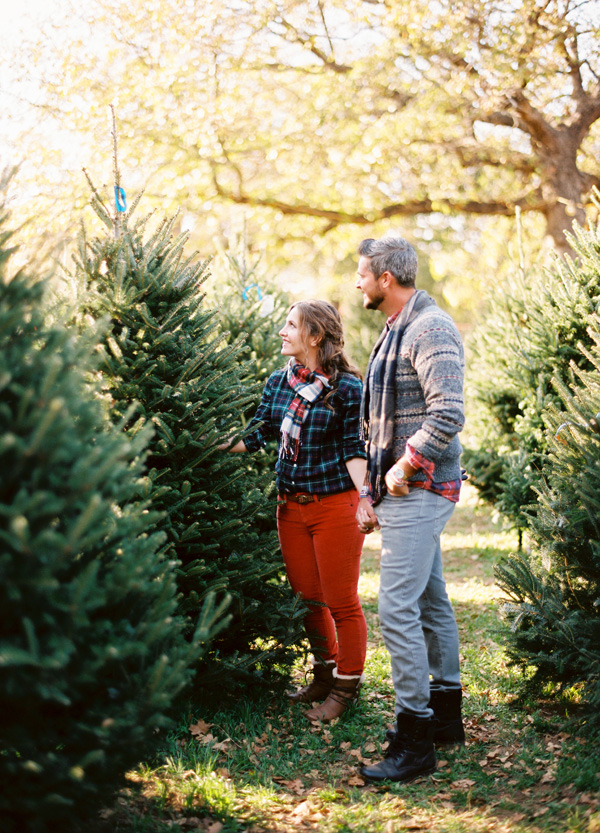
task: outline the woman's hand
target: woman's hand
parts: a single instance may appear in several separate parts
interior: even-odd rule
[[[369,534],[375,529],[379,529],[379,522],[371,504],[368,498],[364,497],[359,500],[356,516],[359,530],[365,534]]]
[[[235,445],[232,445],[232,440],[228,441],[217,446],[218,450],[223,451],[234,453],[241,453],[247,451],[247,449],[243,440],[238,441]]]

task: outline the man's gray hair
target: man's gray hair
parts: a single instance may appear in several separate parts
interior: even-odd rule
[[[399,285],[409,287],[415,286],[418,263],[416,251],[408,241],[400,237],[386,236],[379,239],[368,238],[362,241],[358,248],[359,255],[369,258],[371,270],[377,279],[385,272],[389,271],[394,277]]]

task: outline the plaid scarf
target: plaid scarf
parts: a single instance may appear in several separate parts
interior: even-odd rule
[[[329,387],[329,377],[320,370],[312,371],[300,364],[295,364],[294,359],[290,358],[287,369],[287,381],[296,394],[290,405],[281,425],[281,441],[279,457],[296,460],[299,452],[300,444],[300,437],[302,425],[308,414],[312,403],[317,400],[325,388]]]
[[[396,377],[397,361],[404,332],[424,308],[436,302],[423,290],[417,290],[390,326],[384,328],[371,354],[365,377],[361,407],[361,438],[367,442],[367,467],[371,496],[375,505],[381,501],[386,492],[385,475],[396,461],[393,456],[394,418],[396,403]],[[377,357],[374,373],[370,372]]]

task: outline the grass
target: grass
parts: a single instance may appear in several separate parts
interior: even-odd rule
[[[443,537],[446,579],[459,624],[465,692],[464,709],[468,741],[465,747],[439,751],[437,772],[407,785],[366,786],[357,771],[360,763],[377,761],[383,753],[385,731],[394,718],[388,656],[380,638],[377,616],[379,541],[376,533],[366,539],[359,590],[370,630],[365,683],[359,703],[330,727],[313,727],[302,717],[306,706],[292,705],[282,696],[266,693],[260,702],[241,699],[235,704],[205,706],[183,716],[178,727],[166,738],[155,762],[129,774],[129,785],[113,806],[104,810],[97,826],[100,833],[156,833],[198,830],[213,833],[261,833],[265,831],[297,831],[402,833],[430,829],[440,833],[600,833],[600,752],[591,740],[576,735],[577,703],[568,700],[514,703],[519,672],[507,665],[498,613],[499,591],[494,585],[493,564],[517,546],[516,537],[493,524],[488,512],[478,507],[473,493],[467,488]]]

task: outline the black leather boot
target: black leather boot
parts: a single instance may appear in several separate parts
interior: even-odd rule
[[[437,723],[433,737],[434,745],[439,746],[446,746],[458,744],[465,745],[465,735],[461,712],[462,689],[450,689],[448,690],[435,690],[431,692],[428,707],[433,709]],[[394,739],[396,732],[393,728],[386,732],[386,739],[390,742]]]
[[[446,690],[432,690],[430,696],[429,707],[433,709],[437,724],[434,736],[434,744],[439,745],[447,745],[458,744],[465,745],[465,735],[461,711],[462,689],[448,689]]]
[[[384,781],[403,782],[409,782],[420,776],[434,772],[436,768],[436,762],[433,738],[436,723],[434,718],[423,718],[407,713],[400,713],[397,718],[397,729],[386,752],[384,760],[374,765],[361,768],[360,773],[368,780],[374,782]]]

